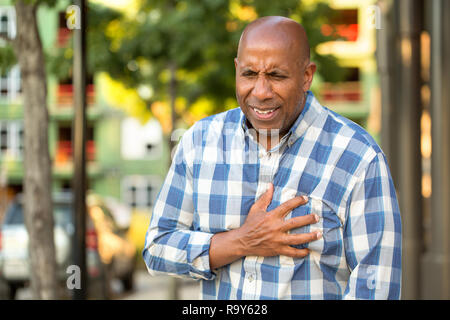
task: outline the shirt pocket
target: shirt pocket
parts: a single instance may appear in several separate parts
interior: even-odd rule
[[[343,225],[336,212],[324,202],[318,198],[309,196],[309,200],[307,204],[296,208],[286,217],[288,218],[306,215],[313,213],[319,215],[319,221],[316,223],[289,230],[291,234],[297,233],[298,234],[318,231],[322,232],[322,236],[319,240],[314,240],[305,244],[295,245],[293,247],[301,249],[302,248],[308,248],[310,251],[309,257],[315,259],[320,259],[320,262],[329,266],[338,267],[341,259],[343,247]]]

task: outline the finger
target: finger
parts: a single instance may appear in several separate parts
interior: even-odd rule
[[[314,231],[314,232],[299,234],[287,234],[285,237],[284,243],[288,245],[298,245],[308,243],[319,239],[323,236],[321,231]]]
[[[281,231],[285,232],[292,229],[302,227],[306,225],[313,224],[318,222],[320,218],[317,214],[311,214],[307,215],[291,218],[285,221],[283,227],[282,225]]]
[[[306,257],[309,253],[309,250],[307,249],[297,249],[289,246],[285,246],[281,251],[280,254],[283,255],[294,258],[302,258]]]
[[[298,196],[283,203],[279,206],[270,212],[280,217],[281,218],[285,217],[291,210],[299,206],[305,204],[308,202],[308,198],[305,196]]]
[[[259,199],[254,203],[254,207],[255,207],[258,209],[263,210],[265,211],[270,204],[272,200],[274,189],[272,182],[271,184],[270,182],[268,188],[265,193],[261,195]]]

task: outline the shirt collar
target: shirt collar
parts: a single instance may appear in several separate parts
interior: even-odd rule
[[[317,117],[320,113],[320,105],[312,92],[309,89],[306,94],[306,100],[305,105],[302,111],[292,126],[287,134],[283,137],[282,142],[286,137],[288,140],[288,146],[290,147],[295,141],[301,137],[312,124]],[[241,110],[241,129],[243,134],[248,133],[249,128],[247,124],[247,119]]]

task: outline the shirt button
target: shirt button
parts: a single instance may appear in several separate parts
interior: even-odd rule
[[[252,282],[254,279],[253,273],[252,275],[251,273],[248,277],[249,282]]]

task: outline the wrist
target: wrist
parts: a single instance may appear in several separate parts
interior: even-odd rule
[[[241,257],[243,257],[249,255],[248,248],[245,244],[244,237],[245,239],[245,231],[240,228],[234,229],[230,231],[230,236],[231,238],[237,254]]]

